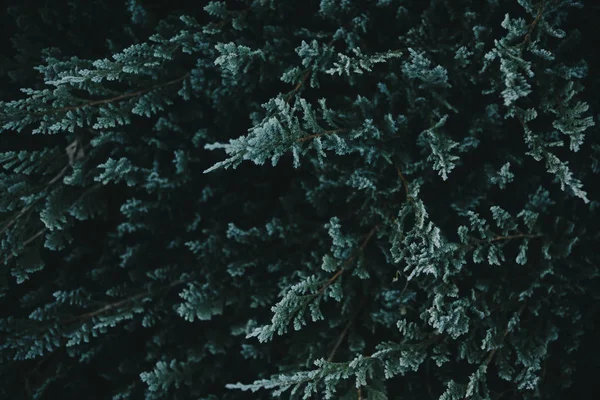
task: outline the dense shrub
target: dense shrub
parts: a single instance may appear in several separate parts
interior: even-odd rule
[[[4,45],[0,61],[0,295],[0,399],[236,399],[281,397],[312,399],[563,399],[591,393],[598,369],[599,232],[600,141],[596,124],[599,86],[597,45],[599,5],[572,0],[406,0],[210,1],[206,6],[186,1],[15,1],[3,18]]]

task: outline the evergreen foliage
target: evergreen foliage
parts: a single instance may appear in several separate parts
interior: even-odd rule
[[[0,399],[267,399],[400,399],[481,400],[576,398],[596,387],[600,289],[600,232],[600,160],[598,55],[594,53],[600,5],[576,0],[408,0],[210,1],[205,4],[180,0],[123,1],[23,0],[10,5],[2,19],[5,41],[0,66]]]

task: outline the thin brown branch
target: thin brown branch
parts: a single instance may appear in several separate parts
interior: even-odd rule
[[[16,221],[24,215],[36,204],[39,199],[38,200],[25,207],[14,217],[10,220],[6,224],[0,231],[0,235],[4,234]]]
[[[76,316],[70,318],[62,322],[64,324],[68,324],[76,321],[80,321],[89,319],[125,305],[136,301],[145,297],[151,296],[161,291],[170,289],[180,284],[188,282],[187,280],[176,280],[168,285],[152,292],[148,291],[145,291],[137,294],[115,302],[107,304],[101,308]]]
[[[26,240],[23,244],[24,247],[28,245],[44,234],[48,231],[48,228],[44,228],[40,230],[35,234]]]
[[[397,173],[403,185],[405,191],[406,197],[406,198],[409,202],[414,203],[414,199],[410,195],[409,193],[408,182],[398,165],[394,163]]]
[[[518,233],[520,234],[501,236],[496,236],[490,239],[484,239],[470,238],[473,243],[467,243],[460,246],[459,249],[470,248],[476,244],[497,242],[500,241],[507,241],[515,239],[524,239],[539,238],[544,236],[540,234],[528,234]]]
[[[54,109],[36,113],[33,115],[44,115],[53,113],[64,112],[75,110],[87,107],[111,103],[142,95],[152,90],[172,85],[182,81],[190,75],[190,72],[188,72],[180,77],[167,82],[162,83],[151,86],[134,92],[121,94],[121,95],[109,98],[92,101],[83,104]]]
[[[442,335],[438,333],[431,332],[426,339],[421,342],[413,344],[404,344],[402,345],[409,346],[414,346],[427,347],[430,345],[443,339],[443,335]],[[371,355],[367,355],[363,357],[367,359],[374,357]]]
[[[71,319],[66,323],[71,322],[77,320],[85,320],[104,313],[111,310],[145,297],[150,295],[150,292],[143,292],[127,298],[113,303],[108,304],[100,308],[90,312],[76,316]]]
[[[189,279],[185,280],[176,280],[165,286],[153,291],[145,291],[113,303],[108,304],[98,309],[83,314],[60,320],[54,320],[51,325],[47,325],[37,326],[27,333],[29,334],[48,329],[56,324],[67,325],[76,322],[81,322],[85,320],[102,314],[145,297],[153,296],[163,291],[168,290],[180,284],[189,282],[193,279]],[[64,337],[60,340],[63,346],[68,338]],[[54,354],[53,352],[48,354]]]
[[[350,319],[339,336],[335,344],[328,357],[327,361],[330,362],[332,361],[336,353],[347,334],[351,326],[360,314],[362,310],[366,304],[367,300],[365,297],[361,305],[355,313]]]
[[[356,257],[360,252],[364,251],[365,248],[374,234],[381,224],[382,223],[378,223],[371,229],[359,247],[357,252],[352,256],[348,259],[346,260],[345,264],[350,264]]]
[[[487,366],[492,360],[497,351],[498,348],[496,348],[491,351],[483,364]],[[507,328],[504,332],[500,343],[499,346],[503,344],[505,340],[509,333],[509,329]],[[520,316],[523,312],[525,308],[526,304],[527,303],[523,303],[519,309],[517,313]]]
[[[223,28],[225,25],[233,20],[233,18],[226,18],[214,24],[219,28]],[[233,14],[238,14],[242,15],[247,13],[250,11],[250,7],[245,9],[239,10],[227,10],[228,13]]]
[[[336,281],[342,274],[343,273],[343,269],[339,269],[327,282],[327,283],[322,286],[317,293],[317,295],[318,295],[324,292],[324,290]]]
[[[294,95],[302,88],[310,76],[312,72],[312,68],[310,66],[305,72],[302,78],[296,85],[292,91],[287,94],[286,103],[289,104]]]
[[[489,242],[499,241],[506,240],[510,240],[520,238],[536,238],[544,236],[540,234],[515,234],[517,235],[498,236],[489,240]]]
[[[55,183],[59,180],[63,178],[68,170],[70,165],[66,165],[59,173],[59,174],[54,177],[53,179],[48,182],[47,186],[51,185]]]
[[[7,223],[0,231],[0,236],[4,233],[20,218],[24,215],[36,204],[44,197],[41,197],[36,200],[27,206],[20,210],[20,212]],[[69,165],[65,165],[59,173],[46,184],[44,190],[62,178],[66,173],[68,169]]]
[[[304,86],[306,82],[309,78],[313,71],[313,67],[308,67],[305,71],[305,72],[302,78],[296,85],[292,91],[287,94],[286,104],[287,103],[288,105],[294,95]],[[327,46],[331,46],[335,41],[334,37],[327,44]]]
[[[538,12],[535,18],[531,24],[530,25],[528,31],[523,40],[520,44],[521,47],[524,48],[531,42],[531,35],[541,19],[544,11],[547,5],[547,1],[543,1],[538,10]]]
[[[26,214],[34,206],[44,197],[40,197],[34,201],[30,204],[21,209],[18,214],[8,221],[2,229],[0,229],[0,235],[4,234],[10,227],[16,223],[16,221]],[[59,173],[46,184],[43,190],[47,189],[50,186],[57,182],[65,176],[69,168],[71,163],[69,163],[63,167]],[[89,144],[82,148],[85,152],[90,146]]]
[[[526,234],[518,233],[520,234],[501,236],[497,236],[493,238],[489,239],[479,239],[473,238],[472,240],[476,243],[488,243],[500,241],[506,241],[514,239],[529,238],[538,238],[544,236],[540,234]]]
[[[352,263],[358,254],[363,251],[366,246],[375,232],[379,228],[380,222],[371,229],[355,253],[345,261],[342,268],[339,269],[319,290],[313,297],[317,296],[323,293],[327,287],[328,287],[332,284],[342,275],[344,270],[343,266],[347,266]],[[311,300],[309,299],[306,303],[307,303]]]
[[[48,230],[48,228],[44,228],[40,230],[35,234],[27,239],[23,242],[23,247],[25,247],[32,243],[34,241],[39,237],[46,233]],[[83,192],[79,198],[78,200],[80,199],[87,194],[93,191],[102,186],[101,184],[96,184],[89,189]],[[9,255],[6,261],[7,263],[16,256],[12,255],[13,254]],[[33,206],[33,204],[29,206]],[[19,216],[15,217],[16,218]]]
[[[303,142],[308,141],[312,139],[326,135],[338,133],[347,131],[347,129],[341,128],[337,128],[339,129],[329,130],[325,131],[321,133],[309,135],[304,137],[302,137],[296,140],[296,142]]]
[[[327,359],[328,362],[331,362],[337,351],[339,347],[343,341],[349,329],[353,323],[355,318],[351,318],[348,322],[340,335],[337,340]]]

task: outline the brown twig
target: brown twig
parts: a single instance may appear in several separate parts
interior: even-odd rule
[[[302,88],[312,72],[312,67],[308,67],[302,78],[296,85],[292,91],[287,94],[286,104],[287,103],[288,105],[294,95]]]
[[[7,231],[14,223],[31,209],[39,200],[39,199],[25,207],[3,227],[0,231],[0,235],[1,235]]]
[[[342,275],[343,271],[343,269],[339,269],[327,282],[327,283],[322,286],[319,290],[316,295],[319,295],[323,293],[325,289],[331,285],[333,283]]]
[[[410,195],[409,193],[408,182],[398,165],[394,163],[397,173],[399,177],[402,182],[405,192],[407,200],[412,203],[414,203],[414,199]]]
[[[34,201],[30,204],[21,209],[18,214],[6,223],[2,229],[0,229],[0,235],[4,234],[14,223],[29,211],[30,211],[32,207],[38,203],[44,197],[40,197]],[[58,181],[63,178],[66,174],[69,169],[71,162],[63,167],[59,173],[46,184],[44,190]],[[84,146],[82,150],[85,150],[90,147],[89,143],[88,145]]]
[[[328,362],[331,362],[336,353],[338,349],[345,337],[349,329],[353,323],[355,318],[351,318],[348,322],[340,335],[337,340],[327,359]]]
[[[250,7],[245,9],[239,10],[227,10],[228,13],[233,14],[238,14],[242,15],[247,13],[250,11]],[[219,28],[223,28],[227,23],[232,21],[234,19],[232,18],[228,19],[224,19],[214,24]]]
[[[317,292],[306,301],[305,306],[313,298],[323,293],[325,289],[335,282],[344,272],[344,266],[347,266],[352,263],[358,254],[363,251],[366,246],[375,232],[379,228],[380,222],[371,229],[355,253],[344,262],[343,267],[338,270]]]
[[[365,248],[374,234],[381,224],[382,223],[378,223],[370,230],[361,244],[357,250],[351,257],[346,260],[344,264],[348,265],[353,262],[357,255],[364,251]]]
[[[373,235],[380,225],[380,222],[371,229],[359,247],[352,256],[345,260],[342,267],[335,272],[333,276],[331,276],[325,284],[321,286],[317,292],[309,296],[308,297],[303,304],[302,309],[308,305],[311,301],[321,294],[338,279],[342,275],[344,271],[344,267],[352,263],[358,254],[363,251]]]
[[[488,356],[483,364],[487,366],[492,360],[497,351],[498,348],[494,348],[488,355]],[[509,333],[509,329],[507,328],[504,332],[501,341],[499,345],[502,345]],[[520,316],[523,312],[525,308],[526,304],[527,303],[523,303],[519,309],[517,313]]]
[[[33,241],[47,232],[48,228],[44,228],[40,230],[35,234],[26,240],[23,244],[24,247],[33,242]]]
[[[286,104],[287,103],[288,105],[294,95],[304,86],[306,82],[309,78],[313,71],[313,67],[308,67],[305,71],[305,72],[302,78],[296,85],[292,91],[287,94]],[[332,38],[327,44],[327,46],[331,46],[335,41],[336,40]]]
[[[366,304],[366,298],[355,313],[350,319],[347,323],[337,340],[335,344],[328,357],[327,361],[330,362],[332,361],[336,353],[347,334],[351,326],[359,315]]]
[[[48,231],[48,228],[44,228],[40,230],[35,234],[27,239],[23,242],[23,247],[25,247],[30,244],[36,239],[44,234]],[[89,189],[83,192],[79,198],[78,200],[80,199],[87,194],[96,189],[102,186],[101,184],[96,184]],[[12,254],[11,253],[6,260],[7,264],[12,258],[16,257]],[[33,206],[33,204],[29,206]]]
[[[66,175],[66,171],[67,172],[70,165],[66,165],[59,173],[58,175],[48,182],[47,186],[51,185],[55,183]]]
[[[18,214],[9,221],[0,231],[0,236],[4,233],[19,219],[29,211],[35,205],[44,197],[40,197],[34,201],[30,204],[21,209]],[[65,175],[67,170],[69,166],[67,165],[51,180],[47,184],[44,190],[50,186],[55,183]]]
[[[532,23],[531,23],[527,33],[522,41],[519,46],[523,48],[525,48],[531,41],[531,36],[535,28],[539,22],[547,5],[547,1],[544,1],[539,8],[536,16]]]
[[[164,290],[167,290],[172,288],[183,283],[189,282],[189,280],[176,280],[168,285],[152,292],[148,291],[145,291],[137,294],[115,302],[107,304],[101,308],[76,316],[70,318],[63,321],[62,320],[62,324],[68,324],[76,321],[80,321],[89,319],[96,316],[100,315],[109,311],[143,298],[149,296],[153,295]]]
[[[478,243],[486,243],[500,241],[516,239],[521,238],[536,238],[544,236],[540,234],[523,234],[519,233],[521,234],[502,236],[497,236],[491,239],[473,239]]]
[[[540,234],[526,234],[518,233],[520,234],[501,236],[496,236],[490,239],[479,239],[471,237],[472,243],[467,243],[460,246],[459,245],[459,249],[470,248],[476,244],[497,242],[498,241],[507,241],[515,239],[521,239],[525,238],[527,239],[544,237]]]
[[[177,280],[165,286],[153,291],[145,291],[113,303],[108,304],[100,308],[81,315],[74,316],[57,321],[53,321],[53,324],[67,325],[74,322],[80,322],[99,315],[142,298],[155,295],[165,290],[168,290],[180,284],[190,282],[193,280],[191,278],[186,280]],[[38,332],[42,330],[48,329],[48,325],[34,327],[32,331],[27,332],[27,334],[31,334],[33,332]],[[68,338],[63,336],[61,339],[61,345],[65,344]],[[51,355],[55,353],[47,353]]]
[[[53,113],[64,112],[80,109],[86,107],[94,106],[98,105],[111,103],[142,95],[152,90],[172,85],[182,81],[190,75],[190,72],[188,72],[180,77],[167,82],[162,83],[130,93],[125,93],[114,97],[92,101],[83,104],[54,109],[47,110],[42,112],[34,113],[34,115],[44,115]]]
[[[308,141],[312,139],[326,135],[338,133],[347,131],[347,129],[341,128],[337,128],[339,129],[329,130],[325,131],[321,133],[309,135],[304,137],[302,137],[296,140],[296,142],[303,142]]]

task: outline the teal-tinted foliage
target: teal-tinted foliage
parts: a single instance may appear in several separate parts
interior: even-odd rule
[[[578,0],[314,0],[302,1],[249,0],[201,2],[148,0],[111,1],[23,0],[10,5],[2,23],[4,45],[0,63],[0,399],[269,399],[399,399],[482,400],[574,398],[596,386],[600,287],[600,204],[599,67],[597,48],[599,5]]]

